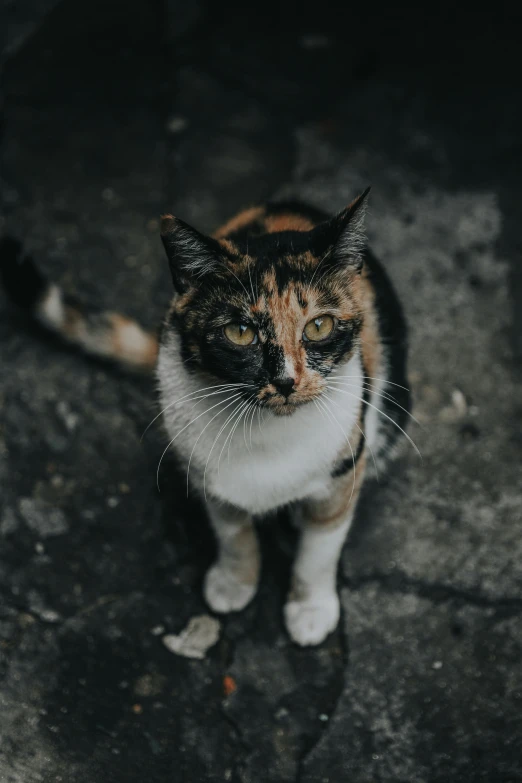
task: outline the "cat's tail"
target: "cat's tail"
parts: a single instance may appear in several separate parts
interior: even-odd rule
[[[45,278],[30,256],[26,255],[20,242],[12,237],[2,237],[0,241],[0,280],[10,300],[28,313],[42,326],[88,354],[114,361],[134,370],[152,371],[155,365],[158,351],[158,341],[156,336],[146,331],[134,321],[116,312],[100,311],[65,295],[61,288]]]

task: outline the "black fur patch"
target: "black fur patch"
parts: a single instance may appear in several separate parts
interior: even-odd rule
[[[378,316],[379,330],[386,360],[388,382],[382,391],[393,399],[382,398],[381,403],[384,412],[399,426],[405,430],[407,414],[411,409],[411,395],[408,389],[407,368],[407,326],[401,304],[386,271],[371,251],[367,250],[365,254],[365,263],[375,295],[375,305]],[[387,443],[384,450],[388,449],[401,433],[387,418],[381,417],[381,424],[387,428]]]
[[[48,286],[47,281],[37,268],[30,256],[24,255],[22,244],[12,237],[5,236],[0,241],[0,278],[3,286],[10,300],[18,306],[28,310],[33,310],[44,294]]]

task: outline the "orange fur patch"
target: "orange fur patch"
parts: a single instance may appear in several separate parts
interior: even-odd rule
[[[366,456],[364,452],[357,462],[354,475],[353,470],[345,475],[336,479],[335,490],[328,499],[321,501],[308,501],[303,505],[304,523],[313,526],[328,527],[335,527],[342,523],[355,508],[362,485],[365,473],[366,461]]]
[[[264,214],[264,207],[253,207],[241,211],[214,232],[212,236],[217,239],[222,238],[242,229],[248,225],[262,218]]]
[[[314,228],[314,223],[306,218],[297,214],[287,213],[273,216],[267,216],[264,222],[267,233],[273,233],[285,231],[307,231]]]
[[[128,364],[148,368],[154,368],[158,352],[158,342],[154,336],[146,332],[134,321],[118,314],[112,314],[108,317],[112,325],[112,350],[113,356]]]

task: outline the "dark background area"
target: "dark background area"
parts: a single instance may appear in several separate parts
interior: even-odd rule
[[[294,540],[283,518],[263,527],[264,569],[260,595],[244,613],[223,619],[220,639],[202,662],[175,656],[161,643],[164,633],[179,633],[192,616],[206,612],[201,596],[201,579],[214,547],[199,503],[186,500],[184,482],[167,460],[158,495],[154,473],[165,442],[159,426],[140,436],[155,413],[154,384],[87,360],[41,335],[0,298],[0,777],[1,783],[130,781],[357,783],[511,783],[522,780],[521,390],[522,308],[520,17],[500,4],[470,13],[445,4],[378,9],[370,4],[247,4],[160,2],[41,2],[0,5],[1,107],[0,231],[21,236],[50,276],[90,301],[129,313],[150,327],[157,325],[170,296],[170,282],[158,235],[158,216],[168,210],[208,231],[246,204],[291,194],[334,212],[372,183],[369,238],[396,283],[412,327],[410,374],[420,426],[410,429],[424,460],[406,448],[388,478],[368,487],[344,553],[339,577],[344,613],[340,628],[319,649],[298,649],[289,642],[280,618]]]

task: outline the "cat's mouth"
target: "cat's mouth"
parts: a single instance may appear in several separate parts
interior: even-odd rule
[[[277,416],[288,416],[295,412],[299,408],[308,403],[312,400],[312,397],[306,397],[295,395],[291,395],[287,398],[281,395],[273,395],[272,397],[263,399],[261,402],[262,407],[269,410]]]

